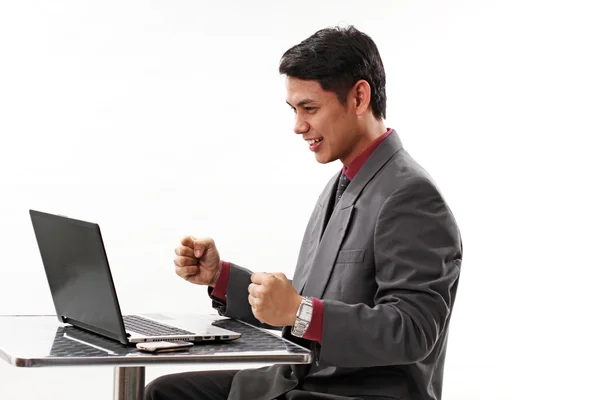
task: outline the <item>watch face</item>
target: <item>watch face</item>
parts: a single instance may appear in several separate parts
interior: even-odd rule
[[[312,307],[301,305],[300,309],[299,318],[299,319],[306,320],[310,320],[312,313]]]

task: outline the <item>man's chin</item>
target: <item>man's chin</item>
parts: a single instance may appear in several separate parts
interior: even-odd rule
[[[317,153],[315,156],[316,161],[321,164],[326,164],[330,163],[336,159],[322,155],[321,155]]]

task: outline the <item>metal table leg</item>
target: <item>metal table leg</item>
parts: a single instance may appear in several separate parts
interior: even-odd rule
[[[145,380],[145,367],[114,367],[114,400],[143,400],[144,396]]]

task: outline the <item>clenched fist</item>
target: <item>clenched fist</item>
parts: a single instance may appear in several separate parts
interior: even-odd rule
[[[275,326],[290,326],[294,325],[296,318],[296,313],[303,298],[295,290],[289,281],[283,273],[254,273],[251,277],[252,283],[248,287],[249,295],[248,299],[252,309],[253,314],[260,322]]]
[[[198,239],[191,236],[186,236],[181,241],[181,245],[175,248],[176,255],[174,262],[176,269],[176,273],[181,277],[190,282],[195,284],[213,286],[217,280],[221,269],[221,264],[220,256],[214,242],[211,238],[202,238]]]

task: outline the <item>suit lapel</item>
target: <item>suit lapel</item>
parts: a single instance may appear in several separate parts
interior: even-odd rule
[[[324,193],[319,202],[319,205],[321,209],[319,216],[317,218],[316,231],[319,235],[315,237],[315,240],[320,241],[324,233],[331,215],[331,209],[333,206],[333,201],[334,201],[337,189],[337,183],[339,179],[341,172],[333,177],[329,182],[326,187]]]
[[[350,224],[356,201],[367,184],[402,146],[400,139],[395,131],[376,148],[346,189],[328,221],[327,220],[327,206],[333,194],[333,186],[337,181],[339,174],[331,180],[327,188],[329,196],[322,196],[323,203],[310,241],[309,251],[314,252],[314,258],[304,266],[311,269],[305,272],[308,276],[301,292],[302,295],[321,299],[327,285],[340,248]]]
[[[354,206],[353,204],[346,207],[340,207],[341,203],[338,203],[338,205],[334,210],[325,228],[322,239],[319,244],[302,294],[305,296],[321,298],[327,284],[341,244],[345,235],[347,227],[351,218]]]
[[[305,237],[298,264],[296,267],[293,279],[293,284],[298,293],[302,294],[309,273],[319,246],[321,238],[325,230],[328,218],[328,206],[334,195],[339,175],[337,173],[328,183],[322,193],[316,205],[314,215],[309,222],[310,233],[307,241]]]

